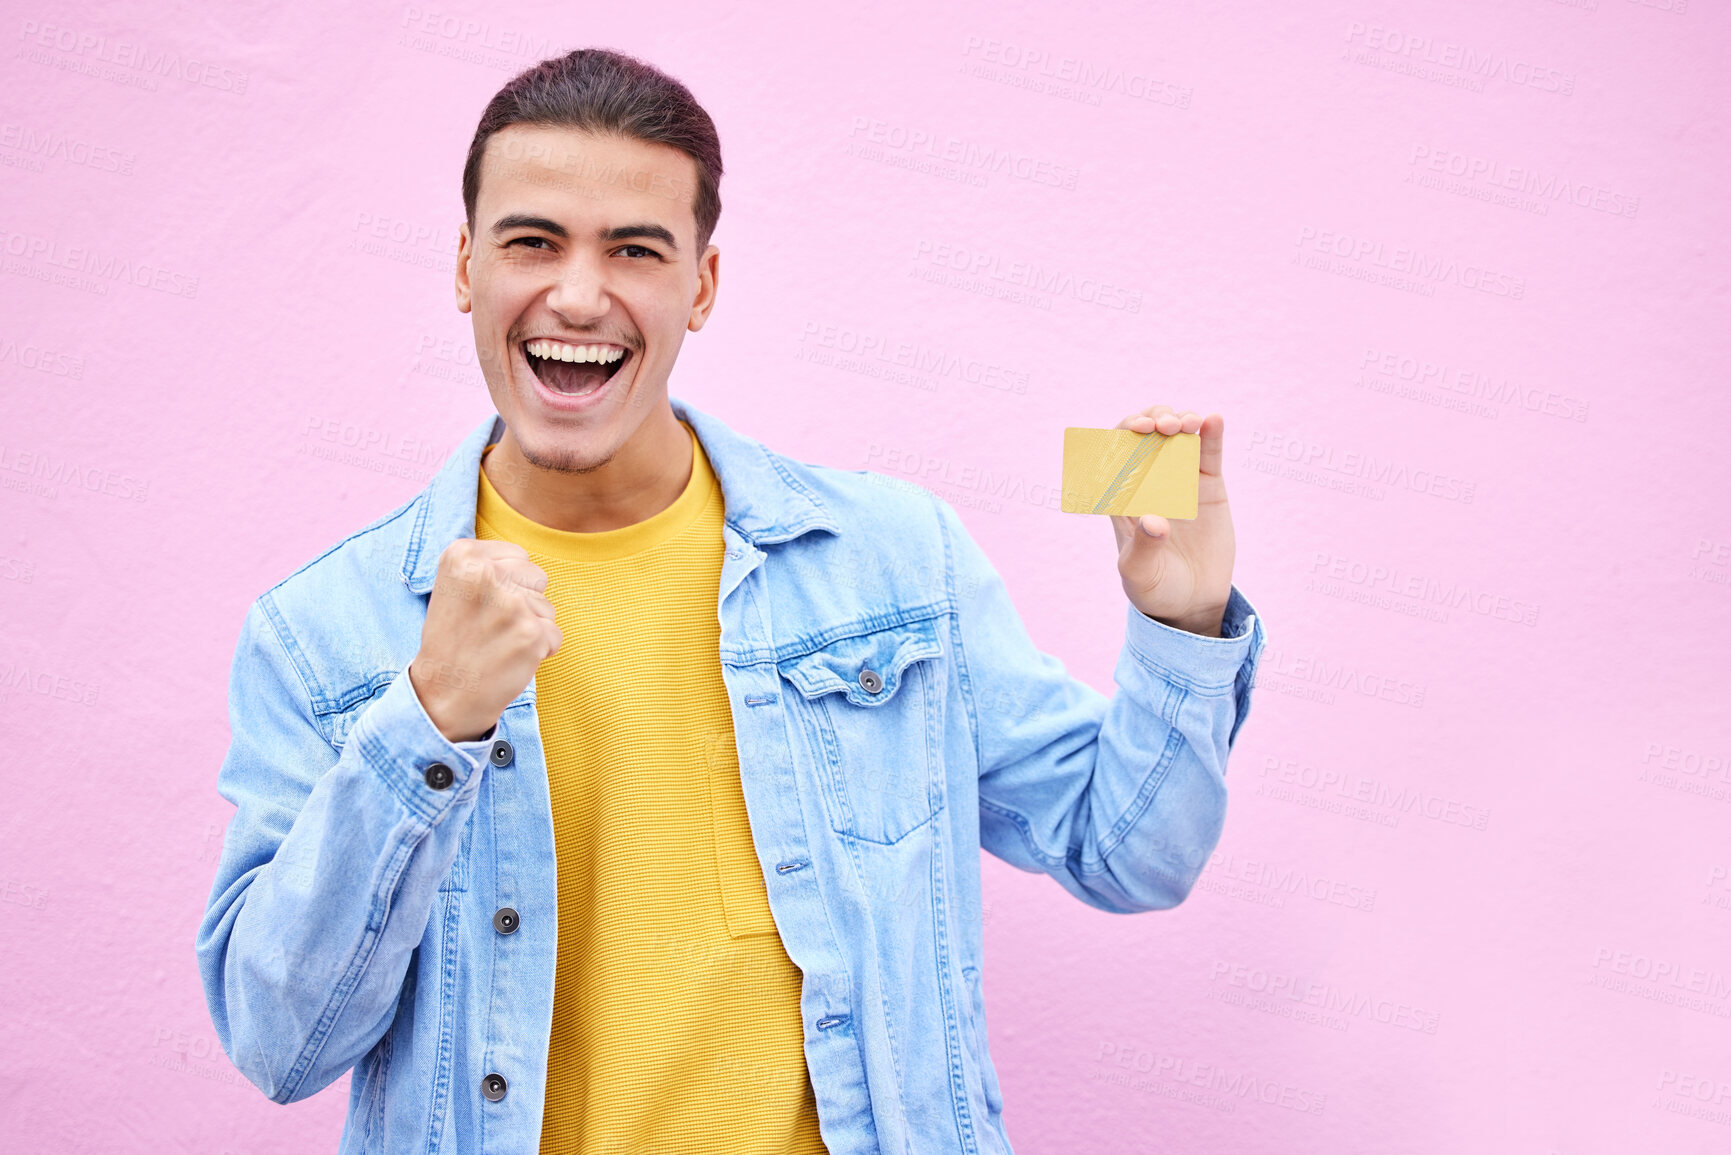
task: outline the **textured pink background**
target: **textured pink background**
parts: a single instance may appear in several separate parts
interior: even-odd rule
[[[239,1078],[214,1041],[191,950],[230,807],[217,796],[228,662],[249,600],[327,545],[408,497],[490,407],[451,288],[461,161],[482,104],[508,76],[543,56],[594,44],[638,53],[686,81],[719,122],[725,151],[722,296],[710,327],[687,340],[673,391],[793,456],[923,480],[954,503],[1007,579],[1034,637],[1077,675],[1110,692],[1124,606],[1106,523],[1055,510],[1062,426],[1104,425],[1154,402],[1224,413],[1241,585],[1271,630],[1253,714],[1231,761],[1227,832],[1198,890],[1178,910],[1126,919],[1087,909],[1047,881],[987,859],[987,1005],[1012,1138],[1021,1152],[1731,1152],[1731,730],[1727,718],[1729,316],[1728,15],[1704,0],[1249,4],[876,5],[832,19],[809,6],[382,6],[366,16],[330,1],[287,5],[9,4],[0,117],[0,721],[11,738],[0,815],[1,1125],[17,1151],[252,1154],[334,1150],[348,1081],[284,1110]],[[896,371],[904,346],[955,371]]]

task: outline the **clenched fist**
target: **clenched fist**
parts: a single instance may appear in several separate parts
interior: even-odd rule
[[[527,686],[540,663],[557,651],[562,641],[553,605],[545,595],[549,577],[520,546],[506,541],[466,539],[455,540],[441,553],[419,651],[408,667],[411,684],[432,722],[450,742],[476,740],[494,726],[506,706]]]

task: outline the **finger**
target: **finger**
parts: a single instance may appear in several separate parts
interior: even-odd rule
[[[549,582],[548,574],[542,568],[527,560],[513,559],[507,559],[495,563],[494,571],[501,581],[506,581],[537,593],[542,593],[547,589]]]
[[[1180,415],[1181,421],[1181,427],[1180,431],[1184,433],[1195,434],[1199,433],[1204,418],[1193,411],[1187,410]]]
[[[468,563],[475,561],[503,561],[508,558],[517,558],[527,562],[530,552],[514,542],[505,542],[495,539],[475,539],[471,537],[460,537],[445,548],[445,552]]]
[[[544,657],[550,657],[556,654],[562,645],[563,633],[557,625],[549,623],[546,628],[549,646],[547,653]]]
[[[465,581],[472,581],[485,575],[492,564],[502,561],[527,560],[527,551],[520,546],[510,542],[490,540],[458,539],[441,554],[440,568],[446,575]]]
[[[1122,419],[1114,428],[1131,430],[1142,433],[1154,431],[1158,418],[1173,411],[1168,405],[1155,405],[1141,412],[1131,414]]]
[[[493,560],[516,559],[525,560],[529,558],[528,551],[522,546],[513,542],[496,539],[471,539],[466,549],[469,556]]]
[[[1161,541],[1165,541],[1170,532],[1170,521],[1163,516],[1150,514],[1142,516],[1136,520],[1136,530],[1140,537]]]
[[[525,602],[536,616],[550,622],[556,620],[556,608],[550,600],[540,593],[530,592],[525,596]]]
[[[1218,476],[1222,473],[1224,420],[1222,414],[1212,413],[1203,421],[1200,431],[1201,437],[1199,470],[1201,474]]]
[[[1183,423],[1183,415],[1166,404],[1151,407],[1137,419],[1140,423],[1133,427],[1139,431],[1156,432],[1169,437],[1182,431]]]

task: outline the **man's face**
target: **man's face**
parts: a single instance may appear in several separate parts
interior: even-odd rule
[[[489,137],[483,154],[473,233],[463,224],[456,274],[458,308],[472,313],[477,350],[494,404],[530,464],[545,469],[582,472],[607,463],[667,397],[668,379],[686,332],[700,329],[714,301],[719,250],[695,253],[696,161],[671,146],[544,126],[513,125]]]

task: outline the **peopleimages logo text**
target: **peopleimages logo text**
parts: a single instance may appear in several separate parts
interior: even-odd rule
[[[1408,246],[1388,246],[1383,241],[1302,225],[1296,244],[1304,249],[1434,282],[1450,282],[1467,289],[1514,300],[1524,299],[1525,278],[1475,263],[1459,261],[1452,257],[1434,256]]]
[[[244,95],[248,88],[249,74],[223,65],[193,58],[171,49],[158,49],[86,30],[26,19],[20,23],[19,39],[28,46],[52,50],[80,60],[110,65],[151,77],[173,77],[193,85]]]
[[[1006,261],[998,254],[920,238],[916,244],[914,263],[954,270],[968,275],[1006,283],[1053,296],[1068,296],[1082,302],[1133,313],[1139,313],[1144,294],[1088,276],[1078,277],[1067,271],[1051,269],[1026,261]]]

